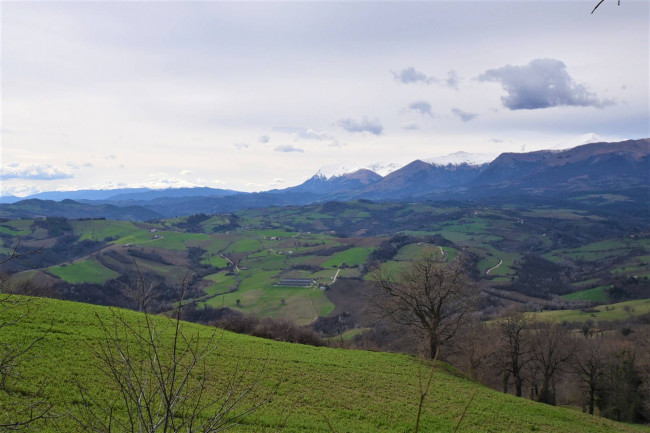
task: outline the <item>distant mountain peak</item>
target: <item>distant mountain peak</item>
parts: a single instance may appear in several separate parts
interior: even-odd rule
[[[492,162],[499,155],[495,154],[471,153],[460,151],[448,155],[430,158],[423,161],[432,165],[444,166],[451,165],[458,165],[465,164],[478,166]]]

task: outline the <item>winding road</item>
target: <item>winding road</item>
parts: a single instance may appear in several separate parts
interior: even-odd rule
[[[491,268],[486,271],[486,275],[489,275],[491,271],[496,269],[502,265],[503,261],[504,260],[500,260],[498,264],[495,266]]]

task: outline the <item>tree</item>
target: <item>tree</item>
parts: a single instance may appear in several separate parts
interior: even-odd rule
[[[217,329],[207,338],[187,329],[189,325],[180,319],[187,284],[183,283],[173,316],[168,318],[151,316],[146,310],[137,318],[128,318],[113,309],[110,321],[96,315],[103,335],[101,344],[94,351],[98,368],[105,374],[110,385],[108,400],[98,398],[80,386],[83,409],[72,417],[84,431],[107,433],[116,431],[137,433],[198,432],[205,433],[223,431],[235,425],[269,399],[273,392],[253,398],[253,391],[262,378],[263,365],[255,375],[249,368],[238,369],[228,378],[213,365],[207,366],[208,356],[217,349],[216,341]],[[218,382],[223,386],[220,392],[210,387]]]
[[[541,387],[536,390],[536,399],[541,402],[554,405],[556,400],[555,386],[558,379],[558,375],[569,361],[574,350],[575,345],[573,340],[569,335],[567,330],[560,325],[547,323],[537,323],[532,332],[531,360],[535,371],[541,378]]]
[[[602,338],[592,338],[583,340],[578,346],[572,364],[574,373],[578,378],[579,382],[584,389],[587,408],[589,414],[593,415],[596,401],[596,397],[604,386],[606,367],[606,356]]]
[[[31,386],[25,382],[21,367],[22,363],[27,359],[34,356],[33,352],[37,345],[48,333],[32,337],[25,337],[21,340],[8,341],[7,334],[12,335],[12,327],[17,326],[31,315],[36,313],[34,298],[12,295],[11,287],[6,278],[0,278],[0,432],[19,431],[28,430],[37,426],[41,422],[51,417],[53,405],[44,398],[45,380],[38,386]],[[19,237],[16,245],[9,256],[0,261],[0,265],[38,253],[40,249],[19,253],[21,241]]]
[[[398,325],[408,328],[425,343],[428,356],[433,359],[438,350],[453,339],[459,329],[465,322],[470,312],[474,310],[478,293],[476,287],[466,274],[462,259],[451,263],[443,263],[435,250],[427,250],[419,257],[411,262],[407,268],[394,274],[379,267],[372,274],[372,279],[375,290],[374,305],[381,316],[388,318]]]
[[[531,361],[531,347],[528,333],[531,323],[529,318],[523,312],[513,311],[497,321],[498,326],[500,330],[500,349],[498,353],[502,356],[501,367],[504,385],[504,392],[507,392],[510,375],[514,378],[516,395],[522,397],[523,377],[526,365]]]

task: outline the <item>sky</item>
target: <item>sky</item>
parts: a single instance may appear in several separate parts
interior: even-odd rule
[[[649,137],[650,5],[646,0],[607,0],[591,15],[596,0],[546,1],[456,1],[358,2],[67,1],[1,2],[1,173],[1,194],[23,196],[42,191],[144,187],[204,186],[256,192],[300,184],[325,166],[359,167],[377,163],[403,164],[461,151],[476,153],[522,152],[578,144],[590,138],[609,141]]]

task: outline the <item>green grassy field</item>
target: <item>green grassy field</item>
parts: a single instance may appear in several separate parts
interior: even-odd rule
[[[70,224],[75,235],[80,236],[79,240],[84,240],[88,239],[98,241],[102,241],[108,238],[117,239],[135,235],[138,233],[149,233],[148,231],[138,227],[133,223],[124,221],[102,220],[71,220]]]
[[[584,290],[561,296],[564,298],[570,300],[585,300],[606,303],[609,299],[607,291],[610,288],[606,286],[600,286],[593,288]]]
[[[46,271],[72,284],[85,283],[103,283],[120,275],[116,272],[107,268],[94,259],[90,259],[65,265],[51,267]]]
[[[602,321],[624,320],[632,316],[637,316],[650,313],[650,299],[645,299],[641,300],[636,300],[601,306],[584,310],[567,310],[547,311],[539,313],[531,313],[536,319],[545,321],[570,322],[583,322],[590,320],[595,322]]]
[[[358,265],[364,263],[372,250],[372,248],[360,247],[353,247],[339,253],[334,254],[320,266],[325,268],[334,267],[339,267],[344,263],[350,266]]]
[[[413,430],[419,396],[418,379],[423,363],[407,355],[312,347],[261,339],[219,331],[215,350],[206,358],[207,398],[218,398],[237,369],[250,372],[244,377],[247,383],[260,378],[249,398],[265,396],[280,384],[269,402],[250,415],[233,431],[252,432],[272,431],[330,433],[325,416],[335,432],[363,433],[368,432],[405,432]],[[50,383],[45,388],[45,397],[54,404],[54,411],[59,417],[35,429],[42,432],[78,432],[68,413],[78,414],[83,405],[78,388],[86,388],[95,400],[94,407],[112,399],[113,383],[100,370],[92,349],[100,347],[104,336],[98,324],[99,318],[111,326],[117,313],[136,329],[142,318],[138,313],[56,300],[36,300],[30,307],[33,313],[22,318],[17,325],[2,328],[2,340],[11,344],[44,335],[21,366],[24,387],[35,387],[42,383]],[[493,391],[461,377],[441,362],[436,369],[430,394],[424,401],[420,432],[452,432],[475,392],[458,432],[522,432],[526,431],[591,433],[648,431],[648,427],[627,425],[587,415],[575,410],[541,404]],[[206,341],[213,329],[193,324],[184,324],[184,330]],[[170,322],[158,317],[155,322],[166,345],[171,344]],[[19,316],[21,311],[12,310],[2,318],[9,320]]]

